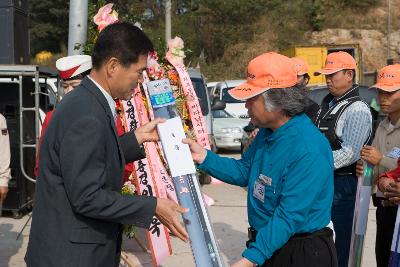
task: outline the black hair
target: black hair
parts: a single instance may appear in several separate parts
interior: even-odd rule
[[[105,62],[112,57],[117,58],[123,66],[127,67],[132,64],[137,62],[140,55],[144,55],[154,50],[152,42],[143,31],[131,23],[123,22],[116,22],[105,27],[100,33],[94,47],[92,54],[92,64],[94,69],[99,69],[102,65]]]
[[[90,74],[91,70],[90,68],[89,70],[87,70],[77,75],[71,77],[67,79],[63,79],[66,81],[71,80],[81,79],[80,80],[84,78],[85,77]]]

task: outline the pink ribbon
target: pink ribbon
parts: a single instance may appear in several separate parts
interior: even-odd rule
[[[140,195],[144,195],[165,198],[167,197],[166,188],[163,182],[159,182],[159,169],[154,169],[154,159],[160,158],[154,156],[154,152],[150,153],[149,147],[153,143],[144,143],[144,147],[147,157],[143,159],[134,162],[134,173],[136,186]],[[167,228],[154,216],[150,225],[146,232],[149,242],[154,266],[158,266],[160,264],[170,255],[172,255],[172,249],[169,234]],[[129,101],[122,101],[126,123],[131,131],[146,122],[141,121],[144,117],[138,115],[145,110],[143,103],[139,107],[135,102]],[[135,93],[140,93],[137,87]]]
[[[182,87],[187,99],[187,105],[190,116],[195,133],[197,142],[205,148],[210,150],[210,146],[208,138],[208,133],[206,127],[205,121],[202,113],[201,108],[192,83],[189,75],[184,65],[174,62],[167,54],[166,59],[173,65],[178,73]]]

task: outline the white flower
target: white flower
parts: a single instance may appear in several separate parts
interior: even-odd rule
[[[142,30],[143,31],[141,24],[139,22],[135,22],[134,25],[135,26]]]
[[[168,59],[173,61],[175,63],[183,65],[183,60],[185,57],[184,50],[183,52],[184,44],[183,40],[179,37],[175,37],[175,38],[168,41],[168,47],[169,49],[166,55]]]

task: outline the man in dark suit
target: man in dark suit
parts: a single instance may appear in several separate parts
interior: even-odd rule
[[[140,146],[143,142],[159,140],[155,127],[162,120],[158,119],[118,138],[115,125],[115,98],[127,100],[131,98],[132,91],[146,66],[147,62],[147,53],[153,49],[152,43],[141,30],[129,23],[116,23],[107,27],[100,33],[92,54],[93,68],[89,76],[85,77],[79,87],[65,97],[56,110],[46,132],[41,146],[38,177],[30,238],[25,259],[29,267],[42,267],[53,266],[62,267],[97,266],[101,267],[118,266],[121,241],[121,224],[134,224],[139,227],[148,227],[154,215],[176,235],[186,242],[188,236],[177,216],[186,210],[170,200],[141,196],[124,196],[120,193],[125,162],[131,162],[145,156]]]

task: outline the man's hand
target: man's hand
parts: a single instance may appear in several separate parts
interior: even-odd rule
[[[396,204],[400,204],[400,180],[399,178],[395,180],[393,180],[391,181],[388,187],[386,187],[386,189],[384,193],[384,196],[390,200],[388,201],[390,201]]]
[[[233,264],[231,267],[253,267],[257,265],[245,258],[242,258],[242,259]]]
[[[4,201],[6,198],[8,191],[8,187],[0,186],[0,201]]]
[[[207,154],[207,150],[205,149],[200,145],[191,139],[186,138],[181,141],[185,144],[188,144],[190,148],[193,159],[195,162],[200,164],[204,162],[205,159]]]
[[[165,122],[165,119],[157,118],[156,119],[150,122],[143,125],[135,130],[135,135],[139,144],[139,145],[144,143],[145,142],[159,141],[159,138],[156,127],[158,123],[162,123]]]
[[[378,188],[382,193],[386,192],[389,187],[390,187],[393,180],[385,176],[381,177],[380,177],[377,183]]]
[[[369,163],[374,165],[378,165],[380,162],[383,156],[381,152],[374,147],[366,145],[365,145],[361,151],[361,158]]]
[[[363,170],[364,172],[363,167],[363,163],[360,159],[358,162],[357,160],[356,169],[356,175],[359,177],[363,175]]]
[[[184,213],[188,211],[188,209],[182,207],[172,201],[167,199],[157,198],[157,203],[156,208],[155,215],[160,221],[164,225],[170,230],[172,234],[173,234],[185,242],[187,242],[189,237],[185,229],[179,220],[177,215]]]

